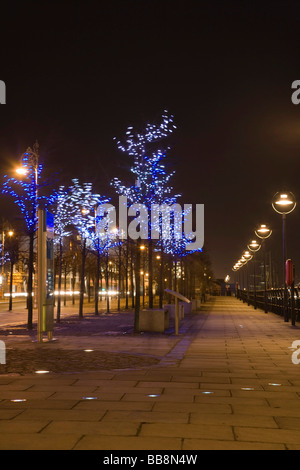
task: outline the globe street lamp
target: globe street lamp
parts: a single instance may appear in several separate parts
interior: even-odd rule
[[[262,224],[256,228],[255,231],[256,236],[262,239],[263,248],[264,268],[264,300],[265,312],[266,314],[268,310],[267,307],[267,297],[266,276],[266,265],[265,244],[265,240],[271,236],[272,232],[272,231],[266,224]]]
[[[257,252],[258,252],[261,247],[261,243],[260,245],[256,240],[252,240],[247,246],[253,255]],[[256,273],[255,258],[254,256],[253,263],[253,267],[254,285],[254,309],[258,308],[257,307],[256,300]]]
[[[256,253],[261,247],[261,246],[256,240],[252,240],[247,246],[250,251],[254,253]]]
[[[288,322],[287,299],[287,289],[285,277],[285,264],[287,257],[286,234],[286,215],[290,213],[295,209],[296,205],[296,201],[295,197],[293,193],[284,191],[285,192],[277,192],[273,197],[272,202],[272,206],[274,210],[278,213],[282,215],[282,236],[283,258],[283,273],[284,295],[284,321]]]
[[[244,251],[243,253],[243,257],[246,261],[247,267],[247,274],[246,272],[247,278],[247,299],[248,307],[250,304],[249,287],[249,271],[248,262],[253,258],[253,254],[252,256],[249,251]]]
[[[240,266],[240,268],[241,268],[247,264],[247,259],[242,255],[240,259],[239,258],[238,262]],[[242,271],[242,280],[243,290],[245,290],[245,274],[243,269]]]
[[[239,271],[245,264],[247,264],[247,260],[248,261],[245,256],[242,256],[235,264],[232,269],[235,272]],[[237,284],[241,286],[241,279],[240,272],[239,272],[238,279],[238,280]],[[243,290],[244,288],[244,271],[243,273]],[[239,299],[238,289],[238,285],[237,288],[237,296]]]

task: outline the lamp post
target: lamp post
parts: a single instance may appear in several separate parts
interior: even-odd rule
[[[247,259],[243,256],[245,255],[242,255],[239,261],[242,263],[242,266],[246,266],[247,262]],[[243,277],[243,291],[245,291],[246,290],[245,285],[246,287],[245,278],[245,272],[244,270],[242,271]],[[245,302],[244,298],[243,297],[243,302]]]
[[[244,251],[243,253],[243,257],[246,261],[247,267],[247,299],[248,307],[250,304],[249,285],[249,273],[248,262],[252,259],[253,255],[251,255],[249,251]]]
[[[256,240],[252,240],[247,246],[249,250],[253,253],[253,256],[261,247],[261,246]],[[255,258],[254,256],[253,262],[253,266],[254,284],[254,309],[258,308],[257,307],[256,300],[256,271],[255,262]]]
[[[266,275],[266,265],[265,244],[265,240],[271,236],[272,232],[272,230],[265,224],[261,224],[260,226],[256,228],[255,232],[256,236],[262,239],[263,249],[264,272],[264,305],[265,313],[269,312],[268,311],[267,304],[267,296]]]
[[[90,213],[90,209],[86,207],[82,207],[81,209],[81,213],[83,218],[83,225],[84,229],[82,230],[81,237],[81,242],[82,244],[81,249],[82,261],[81,266],[80,287],[79,309],[79,318],[82,318],[83,316],[84,292],[85,293],[85,274],[86,252],[86,245],[87,241],[86,232],[85,227],[86,229],[86,218],[89,214]]]
[[[287,298],[287,287],[285,277],[285,264],[287,257],[286,232],[286,215],[290,213],[295,209],[296,205],[296,201],[295,197],[293,193],[284,191],[285,192],[278,192],[273,196],[272,205],[273,209],[278,213],[282,215],[282,233],[283,271],[284,298],[284,321],[286,322],[288,321]]]
[[[13,310],[12,309],[12,301],[13,281],[13,270],[14,264],[16,260],[16,246],[13,246],[10,242],[9,245],[9,250],[8,248],[10,259],[10,276],[9,301],[9,311]],[[14,234],[15,233],[11,230],[7,233],[11,240]]]
[[[29,248],[28,279],[28,296],[27,300],[28,312],[28,329],[32,329],[33,307],[33,280],[34,248],[34,234],[36,233],[38,222],[38,189],[39,163],[39,145],[36,141],[32,150],[29,146],[26,151],[22,156],[21,162],[22,166],[15,171],[20,175],[28,175],[30,179],[30,186],[32,189],[32,194],[34,194],[34,198],[33,222],[30,228],[29,239]],[[37,299],[37,294],[35,297],[35,302]],[[36,286],[36,295],[37,293],[37,283]]]
[[[237,291],[236,295],[241,301],[242,297],[239,293],[238,290],[238,288],[239,286],[241,291],[241,283],[240,268],[244,266],[246,264],[247,260],[243,257],[236,262],[232,269],[234,272],[238,272]],[[243,284],[243,289],[244,287],[244,282]]]

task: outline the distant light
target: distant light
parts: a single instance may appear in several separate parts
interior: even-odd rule
[[[12,293],[12,298],[19,297],[27,297],[27,293]],[[4,297],[10,297],[10,293],[6,293],[5,292]]]
[[[16,173],[20,175],[26,175],[28,173],[28,169],[27,169],[24,167],[20,167],[16,169]]]
[[[146,395],[151,398],[160,397],[160,395],[158,394],[148,394],[150,395]]]
[[[204,394],[209,395],[207,394],[212,394],[215,392],[211,391],[204,391],[200,393]]]
[[[60,294],[61,295],[67,295],[71,296],[72,295],[76,295],[80,294],[80,291],[56,291],[58,290],[54,291],[54,295],[56,295],[56,296]]]
[[[118,291],[110,290],[109,289],[108,294],[105,289],[101,289],[103,290],[99,291],[99,295],[103,295],[114,296],[119,295],[119,292]]]
[[[23,402],[27,401],[28,400],[24,398],[21,398],[17,399],[11,399],[10,401],[14,403]]]
[[[92,349],[85,349],[84,352],[91,352],[95,350]]]
[[[97,397],[88,396],[86,397],[82,397],[82,400],[96,400],[99,398]]]
[[[281,386],[281,384],[279,383],[268,383],[268,385],[273,386]]]
[[[34,372],[37,374],[46,374],[50,372],[51,371],[45,370],[38,370]]]
[[[255,389],[254,388],[248,387],[243,387],[245,388],[241,388],[241,390],[247,391],[251,391]]]

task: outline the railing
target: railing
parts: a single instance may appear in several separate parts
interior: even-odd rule
[[[289,318],[294,326],[295,321],[300,321],[300,288],[291,288],[287,287],[286,292],[284,288],[279,288],[269,289],[265,291],[263,290],[250,291],[238,289],[237,292],[237,298],[247,304],[263,310],[266,312],[272,312],[283,317],[285,321],[289,321]]]

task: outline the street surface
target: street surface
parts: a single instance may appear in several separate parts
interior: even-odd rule
[[[300,450],[300,386],[299,365],[291,361],[297,352],[291,349],[294,341],[300,339],[300,326],[293,327],[274,314],[266,314],[230,297],[218,297],[204,304],[198,313],[187,315],[181,323],[179,337],[172,334],[123,334],[122,329],[105,334],[114,318],[122,319],[122,314],[99,316],[93,324],[93,336],[86,331],[72,330],[72,323],[65,322],[57,341],[38,344],[13,334],[4,337],[8,350],[30,352],[41,351],[46,361],[60,352],[63,371],[54,373],[50,368],[43,374],[32,373],[0,374],[0,449],[165,450],[241,449]],[[92,361],[93,352],[98,354],[111,352],[111,362],[106,368],[101,360],[93,371],[80,368],[80,354],[83,362],[89,353]],[[147,365],[113,364],[113,357],[121,359],[129,355],[156,361]],[[69,357],[74,350],[74,363]],[[97,324],[103,325],[103,330],[98,330]]]

